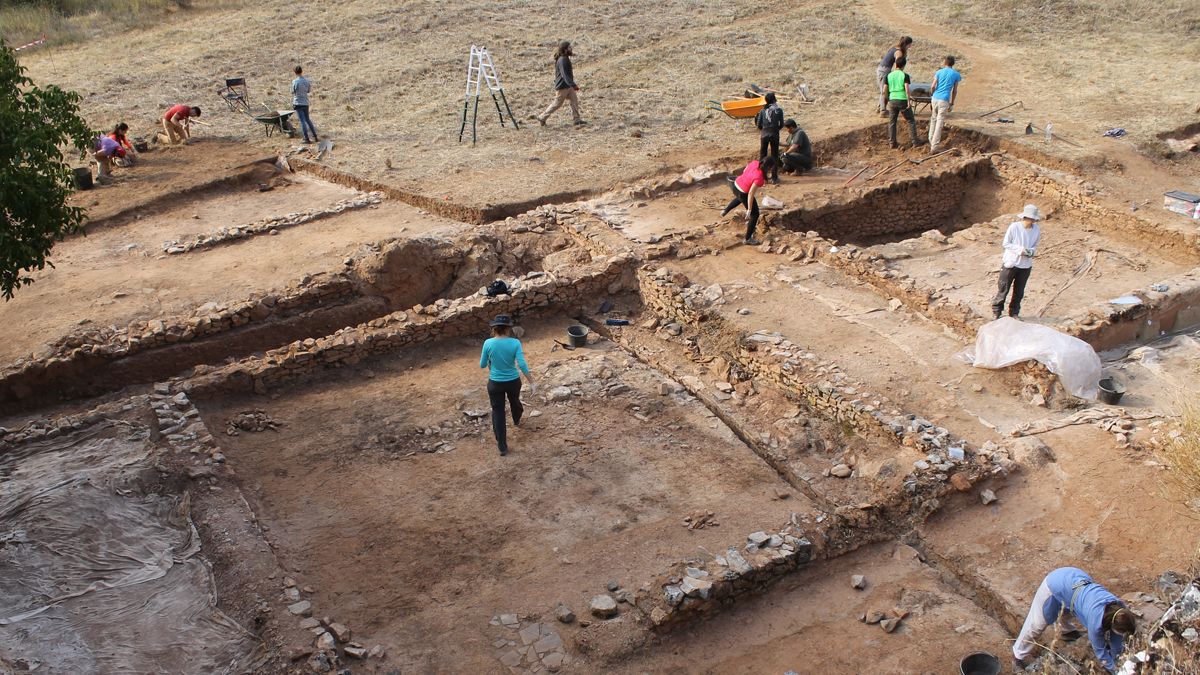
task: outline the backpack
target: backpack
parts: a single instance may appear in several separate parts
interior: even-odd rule
[[[510,293],[509,288],[505,282],[501,280],[496,280],[488,285],[485,291],[487,297],[495,297],[501,295],[509,295]]]
[[[755,115],[755,126],[759,129],[781,129],[783,126],[783,110],[776,104],[771,104]]]

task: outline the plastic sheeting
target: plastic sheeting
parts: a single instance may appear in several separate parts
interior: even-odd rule
[[[1098,392],[1098,383],[1101,378],[1101,360],[1089,343],[1042,325],[1023,322],[1009,317],[1003,317],[979,328],[975,347],[964,350],[959,356],[976,367],[994,369],[1003,368],[1026,360],[1036,360],[1058,376],[1066,391],[1079,398],[1096,399]]]
[[[189,518],[187,498],[154,493],[149,487],[157,478],[153,463],[154,448],[142,426],[108,421],[67,437],[22,444],[0,457],[0,672],[4,665],[50,673],[231,673],[244,671],[257,645],[255,638],[216,608],[211,571],[197,556],[200,541]]]

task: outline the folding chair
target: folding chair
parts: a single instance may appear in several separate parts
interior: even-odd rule
[[[238,111],[246,113],[250,113],[250,107],[248,89],[244,76],[235,78],[228,78],[224,81],[226,86],[218,90],[218,94],[226,103],[232,111]]]

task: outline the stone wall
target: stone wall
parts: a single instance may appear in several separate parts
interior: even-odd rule
[[[67,383],[107,364],[156,349],[198,341],[238,329],[295,316],[321,308],[338,305],[359,297],[355,285],[347,275],[340,273],[307,275],[298,284],[279,291],[253,295],[247,299],[229,304],[209,302],[186,315],[134,322],[124,327],[115,326],[83,328],[48,345],[35,355],[20,359],[0,370],[0,408],[38,395],[44,397],[59,393]]]
[[[543,272],[533,272],[510,282],[511,296],[488,297],[482,292],[454,300],[442,299],[429,306],[418,305],[406,311],[395,312],[323,337],[305,339],[223,367],[197,366],[195,376],[172,381],[173,391],[182,391],[194,396],[210,396],[228,392],[266,392],[269,388],[314,377],[324,370],[357,363],[363,359],[393,354],[407,347],[443,339],[484,332],[488,320],[500,313],[528,316],[555,311],[572,311],[582,303],[590,303],[596,298],[636,288],[632,272],[636,260],[631,254],[601,258],[574,270],[571,274],[556,276]]]
[[[162,249],[169,254],[180,254],[213,247],[258,235],[276,232],[280,229],[313,222],[352,210],[378,205],[383,200],[380,192],[371,192],[340,200],[331,206],[264,218],[242,225],[230,227],[222,227],[211,233],[196,235],[183,240],[172,240],[164,242]]]
[[[1087,181],[1067,175],[1052,175],[1053,173],[1019,160],[999,157],[993,160],[999,176],[1017,187],[1044,210],[1052,207],[1060,214],[1066,214],[1101,233],[1122,240],[1153,246],[1157,255],[1180,262],[1194,264],[1200,263],[1200,233],[1193,227],[1174,229],[1139,216],[1125,204],[1112,203],[1103,199],[1099,190]],[[1152,208],[1161,208],[1155,203]]]
[[[860,192],[852,190],[835,193],[824,204],[788,209],[767,216],[767,224],[802,231],[814,230],[825,237],[839,241],[860,241],[889,236],[917,233],[945,225],[958,215],[969,184],[992,175],[992,167],[988,157],[975,156],[928,175],[897,181]]]
[[[747,334],[730,324],[717,312],[708,310],[701,290],[688,286],[687,278],[662,267],[654,270],[644,266],[637,275],[644,305],[662,320],[691,326],[709,338],[696,343],[702,354],[708,349],[717,352],[709,355],[735,359],[739,366],[759,381],[793,394],[818,417],[854,428],[858,433],[887,442],[903,444],[926,453],[944,453],[950,446],[969,451],[968,443],[929,423],[903,413],[899,407],[884,396],[871,393],[862,385],[853,381],[834,364],[777,334],[762,332]]]

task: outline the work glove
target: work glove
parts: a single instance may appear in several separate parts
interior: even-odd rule
[[[1035,251],[1031,249],[1024,249],[1022,254],[1026,257],[1033,258],[1035,255]]]

